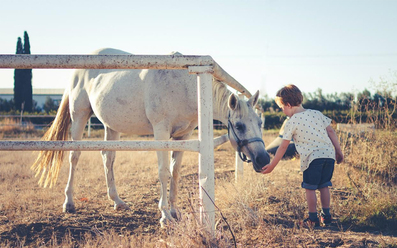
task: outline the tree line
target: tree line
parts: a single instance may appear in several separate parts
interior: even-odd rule
[[[351,93],[342,93],[324,94],[322,90],[318,88],[315,92],[309,93],[303,93],[304,98],[303,103],[304,108],[319,110],[332,119],[337,123],[367,123],[369,122],[377,124],[379,128],[384,128],[397,127],[397,99],[396,95],[397,89],[397,72],[393,72],[391,81],[387,81],[381,80],[376,86],[377,90],[373,95],[369,90],[365,89],[357,94]],[[264,111],[264,115],[266,119],[265,128],[268,129],[280,128],[286,117],[276,103],[275,100],[266,96],[258,101]]]
[[[396,101],[396,97],[393,96],[391,91],[384,92],[378,91],[373,95],[369,90],[365,89],[361,92],[356,95],[352,93],[336,93],[324,95],[321,88],[312,93],[303,93],[304,98],[303,103],[304,107],[310,109],[315,109],[321,111],[338,111],[349,110],[356,105],[362,112],[369,107],[376,109],[381,108],[387,106],[392,107]],[[274,112],[280,111],[274,99],[270,99],[267,97],[263,97],[265,98],[260,99],[260,104],[264,111]]]

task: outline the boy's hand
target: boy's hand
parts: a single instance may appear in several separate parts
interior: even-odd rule
[[[270,165],[272,164],[268,164],[266,165],[262,168],[262,169],[261,173],[264,174],[268,174],[272,172],[275,167],[275,166]]]
[[[344,158],[343,153],[341,152],[336,152],[336,160],[337,164],[341,164],[339,163],[343,162]]]

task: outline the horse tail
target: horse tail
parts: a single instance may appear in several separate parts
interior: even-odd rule
[[[36,173],[35,176],[41,175],[38,183],[41,186],[48,187],[46,186],[52,187],[56,183],[62,163],[64,155],[64,151],[50,151],[41,151],[40,152],[35,162],[31,168]],[[69,128],[71,123],[71,119],[69,107],[69,94],[67,89],[64,94],[60,105],[55,118],[51,126],[44,135],[42,139],[44,141],[57,141],[68,140]]]

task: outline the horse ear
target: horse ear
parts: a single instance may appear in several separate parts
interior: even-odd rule
[[[252,96],[250,96],[252,97],[248,100],[249,104],[253,107],[257,104],[259,96],[259,90]]]
[[[236,95],[235,94],[231,94],[229,97],[228,101],[228,105],[231,110],[235,110],[237,108],[238,104],[238,99]]]

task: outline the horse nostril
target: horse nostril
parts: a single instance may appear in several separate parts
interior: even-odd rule
[[[255,158],[255,160],[256,164],[263,167],[264,165],[265,167],[265,165],[270,163],[270,156],[266,153],[264,153],[260,155]]]
[[[270,160],[270,156],[266,151],[266,156],[265,154],[266,159],[265,163],[268,164],[270,163],[271,159]]]
[[[262,160],[260,156],[258,156],[258,158],[257,156],[255,160],[256,164],[261,165],[262,164]],[[263,166],[264,166],[264,165],[263,164]]]

